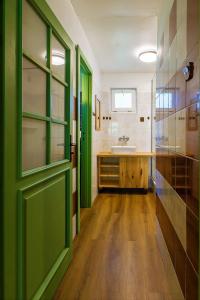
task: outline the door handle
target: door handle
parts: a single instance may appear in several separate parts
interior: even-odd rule
[[[70,133],[70,162],[72,162],[72,155],[76,153],[72,150],[73,145],[74,147],[75,145],[76,144],[72,143],[72,136]]]

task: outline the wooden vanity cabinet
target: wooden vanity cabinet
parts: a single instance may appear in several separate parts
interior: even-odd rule
[[[149,165],[149,160],[150,156],[144,155],[145,156],[140,155],[128,156],[129,155],[120,156],[109,154],[111,155],[98,155],[98,185],[99,189],[104,188],[133,188],[148,189]]]
[[[140,188],[147,189],[148,187],[148,158],[138,157],[129,157],[125,158],[121,158],[120,161],[120,187],[123,188]]]

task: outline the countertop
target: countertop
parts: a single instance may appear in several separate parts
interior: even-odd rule
[[[101,152],[97,154],[97,157],[151,157],[155,156],[155,153],[153,152],[140,152],[124,153],[119,153],[105,152]]]

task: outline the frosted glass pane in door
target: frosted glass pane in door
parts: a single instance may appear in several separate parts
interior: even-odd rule
[[[42,121],[25,118],[23,120],[22,145],[22,155],[23,169],[24,171],[32,169],[46,165],[46,122]]]
[[[25,112],[34,113],[46,116],[46,73],[39,68],[34,64],[25,58],[23,58],[23,111]]]
[[[52,81],[52,117],[56,119],[64,120],[65,116],[65,87],[58,82],[59,81],[53,80]]]
[[[51,135],[52,133],[51,142],[51,148],[52,152],[51,159],[53,162],[63,160],[65,159],[65,128],[63,125],[53,124],[52,123]]]
[[[22,26],[23,30],[23,48],[26,53],[30,55],[44,65],[46,65],[47,59],[47,29],[46,25],[39,16],[30,5],[27,1],[23,0],[23,22]]]
[[[66,62],[65,49],[62,45],[55,37],[56,36],[52,36],[52,46],[51,61],[53,74],[59,77],[64,81],[65,81],[65,70]]]

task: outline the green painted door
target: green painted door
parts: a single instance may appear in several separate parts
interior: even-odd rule
[[[71,211],[71,172],[70,149],[72,88],[71,75],[71,50],[74,45],[44,0],[5,0],[4,5],[4,64],[3,127],[3,154],[4,158],[3,173],[3,262],[3,299],[51,299],[53,294],[71,259],[72,234],[71,225],[72,218]]]
[[[2,187],[1,185],[0,191],[0,299],[3,299],[3,200],[3,192]],[[3,96],[3,78],[4,80],[3,71],[4,71],[3,64],[3,59],[0,59],[0,110],[0,132],[1,140],[3,140],[3,100],[2,102]],[[1,1],[0,4],[0,57],[3,58],[3,1]],[[2,144],[1,142],[0,151],[0,181],[2,185],[3,182],[3,149]]]
[[[92,71],[83,54],[78,45],[76,48],[76,89],[78,101],[77,110],[77,140],[78,156],[77,177],[78,199],[77,224],[77,231],[80,232],[80,207],[84,208],[91,207],[92,201]]]
[[[88,207],[88,170],[88,165],[90,158],[88,156],[89,139],[88,138],[88,114],[89,114],[88,110],[89,88],[89,78],[88,73],[83,69],[85,68],[81,68],[81,93],[80,100],[81,98],[80,107],[80,123],[81,135],[80,158],[81,162],[80,167],[81,171],[80,182],[80,203],[81,207]]]

